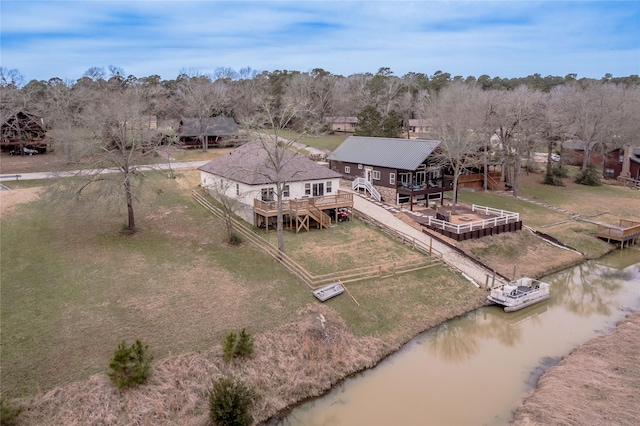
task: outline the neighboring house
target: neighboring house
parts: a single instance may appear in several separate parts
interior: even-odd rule
[[[190,147],[203,146],[200,138],[203,134],[206,139],[208,146],[218,146],[224,140],[238,136],[239,132],[238,127],[235,121],[232,117],[225,117],[219,116],[200,119],[198,118],[181,118],[179,125],[178,134],[180,142],[183,146]]]
[[[610,179],[617,179],[618,177],[629,178],[636,180],[640,180],[640,146],[633,147],[629,145],[630,146],[616,148],[610,152],[605,156],[605,160],[603,173],[605,178]]]
[[[422,119],[408,119],[406,124],[407,125],[403,126],[408,133],[408,138],[422,138],[426,137],[432,128],[432,124],[430,120]]]
[[[158,128],[158,123],[157,116],[153,115],[148,115],[150,116],[144,116],[142,120],[144,122],[145,128],[147,128],[150,130],[157,130]]]
[[[434,140],[366,137],[349,136],[328,158],[331,169],[342,174],[344,178],[354,181],[353,187],[367,188],[373,196],[394,204],[417,203],[425,203],[432,200],[442,202],[444,192],[453,189],[452,178],[444,176],[442,167],[437,164],[434,154],[442,142]]]
[[[358,117],[325,117],[324,121],[331,126],[331,131],[335,132],[354,133],[357,127],[358,121]]]
[[[582,166],[587,145],[587,142],[580,140],[567,140],[562,143],[562,152],[561,156],[563,160],[564,164],[578,166]],[[601,145],[599,142],[594,141],[590,143],[589,161],[588,166],[598,166],[603,164],[603,159]]]
[[[1,127],[1,133],[0,146],[2,150],[7,150],[17,154],[24,153],[26,148],[28,151],[35,150],[42,152],[46,151],[47,142],[46,131],[42,117],[32,113],[20,110],[13,113],[0,115]]]
[[[201,186],[214,196],[222,195],[238,201],[238,209],[235,213],[254,225],[268,228],[275,223],[277,213],[276,204],[276,172],[268,158],[268,151],[258,142],[249,142],[199,168],[201,172]],[[339,186],[341,175],[291,150],[286,150],[280,177],[285,184],[283,198],[283,209],[290,222],[296,220],[296,232],[303,227],[308,230],[310,225],[316,223],[325,228],[331,225],[331,217],[337,220],[339,208],[354,206],[352,194],[339,191]]]

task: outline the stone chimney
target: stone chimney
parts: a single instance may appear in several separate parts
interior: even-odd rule
[[[622,177],[629,178],[630,176],[630,159],[632,148],[630,144],[629,144],[625,146],[624,151],[623,157],[622,170],[620,176]]]

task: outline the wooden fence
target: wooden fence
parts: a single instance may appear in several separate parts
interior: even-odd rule
[[[391,235],[427,255],[423,260],[419,260],[374,264],[363,267],[317,275],[311,274],[303,267],[268,241],[261,237],[243,221],[232,217],[234,229],[244,240],[249,242],[262,250],[284,266],[288,271],[297,277],[312,289],[334,282],[346,283],[375,278],[383,278],[427,268],[442,263],[442,254],[428,245],[407,235],[397,231]],[[197,202],[217,217],[224,220],[225,212],[196,191],[192,189],[192,195]]]

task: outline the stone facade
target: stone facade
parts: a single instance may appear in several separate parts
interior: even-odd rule
[[[396,204],[397,199],[396,195],[397,193],[395,189],[393,188],[386,187],[375,185],[374,186],[374,187],[380,194],[382,198],[386,203],[391,204]]]

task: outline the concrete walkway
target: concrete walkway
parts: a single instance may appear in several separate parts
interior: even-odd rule
[[[370,217],[383,224],[389,227],[412,237],[428,246],[431,244],[433,248],[442,253],[444,262],[448,264],[451,268],[460,272],[477,285],[483,287],[486,281],[486,275],[493,275],[493,271],[486,269],[472,261],[465,256],[455,251],[447,245],[414,228],[394,215],[401,211],[396,208],[367,198],[354,192],[354,209],[359,212]]]

